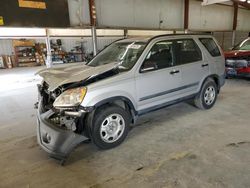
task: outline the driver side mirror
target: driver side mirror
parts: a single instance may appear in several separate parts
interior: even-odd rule
[[[142,73],[155,70],[157,69],[157,67],[156,63],[149,60],[148,60],[144,61],[144,62],[141,68],[140,72]]]

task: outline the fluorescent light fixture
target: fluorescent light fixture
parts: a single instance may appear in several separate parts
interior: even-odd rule
[[[173,34],[173,31],[169,31],[157,30],[128,30],[127,34],[130,36],[151,36],[165,34]]]
[[[87,36],[91,36],[91,29],[48,29],[48,32],[49,36],[54,37],[60,37],[58,36],[67,37],[71,37],[78,36],[82,37]],[[97,36],[122,36],[124,35],[124,31],[123,30],[115,29],[97,29]]]
[[[246,2],[246,0],[240,0],[238,1],[245,2]]]
[[[47,30],[50,37],[51,36],[60,36],[65,37],[69,36],[67,37],[74,36],[91,36],[91,30],[89,29],[49,29]]]
[[[46,30],[41,28],[14,28],[0,27],[0,37],[42,37],[46,36]]]
[[[124,30],[116,29],[97,29],[96,33],[97,31],[97,36],[124,36]]]

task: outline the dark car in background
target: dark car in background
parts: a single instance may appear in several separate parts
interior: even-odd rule
[[[226,68],[226,76],[229,77],[237,77],[235,76],[242,77],[246,77],[250,78],[250,37],[248,37],[248,38],[244,40],[237,45],[230,51],[225,52]]]

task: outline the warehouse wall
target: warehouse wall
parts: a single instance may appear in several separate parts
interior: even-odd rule
[[[232,30],[233,26],[233,7],[228,6],[218,5],[201,6],[201,2],[197,1],[190,1],[189,25],[189,29],[194,30],[199,30],[216,31],[220,30],[223,31],[228,30]]]
[[[68,0],[69,14],[70,22],[71,26],[79,26],[88,25],[90,24],[89,7],[88,0]]]
[[[12,40],[3,39],[5,40],[0,39],[0,55],[11,55],[15,52],[14,51],[12,44]]]
[[[239,9],[238,14],[238,21],[237,30],[244,31],[248,31],[249,33],[250,29],[250,10],[243,9]]]
[[[227,50],[232,46],[232,32],[214,32],[213,34],[216,39],[222,48],[222,49]]]
[[[96,0],[96,9],[97,13],[98,25],[115,26],[127,27],[146,28],[163,28],[161,29],[170,28],[183,28],[183,0],[153,0],[155,1],[149,0],[104,0],[106,1],[100,0]]]
[[[224,50],[227,50],[232,47],[232,32],[214,32],[213,34],[215,38],[216,38],[220,45]],[[235,44],[237,44],[242,41],[248,37],[248,32],[243,32],[237,31],[236,33],[235,40]]]
[[[96,4],[98,26],[121,27],[149,28],[158,29],[183,29],[184,9],[184,0],[104,0],[95,0]],[[201,1],[194,0],[190,0],[189,27],[192,30],[215,31],[228,31],[232,30],[233,18],[233,7],[221,5],[215,5],[201,6]],[[77,26],[91,23],[89,22],[89,9],[88,0],[68,0],[69,6],[70,21],[72,26]],[[250,10],[239,9],[238,22],[238,26],[237,30],[242,31],[250,31]]]

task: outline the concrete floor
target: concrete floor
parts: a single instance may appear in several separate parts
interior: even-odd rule
[[[216,105],[210,111],[202,111],[185,103],[179,104],[147,115],[141,118],[136,127],[132,129],[124,143],[115,149],[104,151],[97,150],[92,144],[82,144],[74,151],[64,166],[60,166],[58,162],[49,158],[45,152],[39,148],[36,142],[36,113],[33,107],[37,95],[35,85],[40,79],[31,75],[39,68],[0,70],[0,111],[1,115],[0,122],[0,187],[20,187],[90,187],[94,188],[103,187],[152,187],[201,188],[205,187],[214,188],[220,187],[235,188],[250,188],[250,117],[249,113],[250,101],[250,81],[239,79],[232,79],[227,81],[218,98]],[[14,75],[16,79],[12,80],[9,74]],[[7,90],[3,90],[4,84]]]

